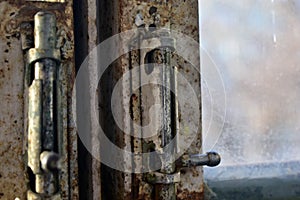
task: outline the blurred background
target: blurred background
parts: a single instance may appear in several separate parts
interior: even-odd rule
[[[241,1],[233,0],[200,0],[201,53],[204,139],[203,144],[203,151],[215,150],[222,155],[222,164],[216,168],[205,168],[205,175],[208,180],[246,179],[295,175],[299,175],[300,171],[300,53],[300,0],[245,0]],[[221,80],[222,84],[213,84]]]

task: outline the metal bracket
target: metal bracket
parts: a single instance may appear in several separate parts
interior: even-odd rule
[[[28,63],[29,67],[33,65],[37,62],[43,59],[50,59],[54,60],[59,63],[61,58],[60,51],[59,49],[45,49],[33,48],[28,51]]]

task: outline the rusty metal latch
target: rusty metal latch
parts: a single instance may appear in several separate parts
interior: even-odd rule
[[[29,101],[28,118],[28,166],[33,177],[30,181],[31,188],[28,190],[27,199],[31,200],[42,199],[60,199],[59,188],[59,172],[60,164],[58,142],[57,114],[57,104],[56,85],[57,69],[60,64],[60,60],[61,58],[59,49],[56,49],[56,18],[54,14],[49,12],[38,12],[34,18],[34,48],[28,49],[27,66],[32,72],[33,76],[29,88],[29,93],[28,97]]]
[[[147,64],[146,61],[153,67],[153,63],[163,65],[160,72],[163,85],[160,90],[161,98],[163,127],[159,134],[161,139],[160,146],[156,145],[154,150],[160,151],[165,147],[170,144],[174,137],[178,139],[174,140],[178,141],[179,130],[178,103],[176,99],[177,91],[177,66],[171,66],[172,53],[175,49],[176,40],[170,36],[170,31],[161,29],[157,31],[152,29],[146,30],[145,25],[141,25],[136,36],[132,40],[131,45],[138,45],[140,52],[138,55],[140,56],[140,65]],[[154,199],[165,200],[176,200],[176,183],[180,182],[180,170],[186,167],[201,166],[206,165],[212,167],[218,165],[221,159],[219,154],[213,152],[209,152],[205,154],[201,154],[183,155],[174,163],[176,153],[179,148],[177,142],[173,142],[171,147],[168,147],[168,151],[164,152],[163,158],[164,156],[163,162],[160,163],[161,168],[157,171],[144,174],[144,181],[145,181],[153,185]],[[151,73],[151,72],[146,65],[145,73]],[[147,152],[148,144],[142,144]],[[136,21],[142,17],[137,16]],[[149,167],[150,169],[151,161],[149,161]],[[145,160],[150,160],[150,158],[146,158]],[[150,151],[154,149],[148,149]]]

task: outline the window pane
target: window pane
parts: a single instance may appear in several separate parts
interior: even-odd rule
[[[268,177],[284,176],[300,174],[300,114],[300,2],[296,0],[291,1],[283,0],[245,0],[241,1],[231,0],[224,1],[218,0],[201,0],[200,4],[201,44],[203,105],[204,151],[214,150],[220,153],[222,157],[222,163],[218,168],[205,169],[206,178],[217,180]],[[214,83],[222,81],[223,86]],[[226,99],[222,97],[224,92],[226,95]]]

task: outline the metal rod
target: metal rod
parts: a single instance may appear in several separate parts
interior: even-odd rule
[[[163,81],[162,92],[163,117],[162,148],[168,146],[164,152],[164,161],[163,166],[160,171],[161,173],[166,174],[171,174],[175,173],[176,168],[175,167],[174,159],[176,148],[176,140],[174,144],[172,141],[176,135],[177,125],[176,121],[177,117],[176,103],[175,96],[171,90],[177,89],[174,85],[175,78],[170,65],[171,54],[170,49],[164,47],[163,52],[163,60],[162,77]],[[168,184],[155,184],[154,189],[154,194],[155,200],[176,200],[176,182],[172,182]]]
[[[43,147],[44,150],[52,151],[56,151],[55,145],[57,139],[55,126],[56,128],[56,115],[55,111],[56,105],[55,106],[56,92],[55,88],[56,76],[56,62],[53,60],[49,59],[45,59],[40,62],[36,63],[36,65],[42,65],[43,71],[43,131],[42,135]]]

